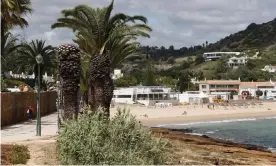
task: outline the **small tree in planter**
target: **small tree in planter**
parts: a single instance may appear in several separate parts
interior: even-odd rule
[[[256,92],[256,95],[259,100],[259,97],[263,95],[263,92],[262,91],[258,89]]]

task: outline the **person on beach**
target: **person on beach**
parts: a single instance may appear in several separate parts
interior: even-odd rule
[[[31,122],[32,122],[33,109],[30,105],[27,110],[28,117],[28,121]]]
[[[187,115],[187,111],[185,111],[181,114],[183,115]]]

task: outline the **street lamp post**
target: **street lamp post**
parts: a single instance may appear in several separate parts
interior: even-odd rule
[[[59,102],[60,104],[60,96],[61,98],[60,93],[60,81],[57,81],[56,83],[58,90],[57,94],[58,92],[57,102],[57,114],[58,112],[57,121],[57,133],[59,133],[60,129],[60,113],[59,112],[60,106]]]
[[[43,61],[43,58],[39,53],[35,58],[38,65],[38,75],[37,80],[38,84],[37,89],[37,107],[36,122],[36,136],[41,136],[41,123],[40,108],[40,65]]]

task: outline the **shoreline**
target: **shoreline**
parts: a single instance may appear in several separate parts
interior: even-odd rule
[[[179,125],[183,124],[184,125],[188,123],[195,123],[210,122],[214,121],[233,120],[240,120],[244,119],[245,122],[247,118],[248,119],[252,119],[250,118],[260,119],[271,118],[276,117],[276,112],[274,111],[269,111],[265,112],[245,113],[226,114],[212,115],[208,115],[188,116],[183,116],[159,118],[147,118],[149,119],[141,118],[137,118],[138,120],[142,122],[143,125],[150,127],[162,127],[170,125]]]

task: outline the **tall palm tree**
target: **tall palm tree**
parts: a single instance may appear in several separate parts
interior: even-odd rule
[[[1,0],[1,36],[2,38],[7,31],[15,26],[19,26],[22,28],[23,28],[29,25],[25,18],[21,17],[31,13],[33,11],[31,7],[31,1],[29,0]]]
[[[29,43],[29,44],[22,44],[18,50],[19,56],[18,56],[16,61],[18,70],[22,69],[23,68],[28,72],[34,72],[35,74],[35,79],[36,79],[38,75],[37,70],[38,65],[37,64],[36,59],[35,57],[39,54],[43,57],[43,61],[41,65],[41,71],[40,69],[41,74],[46,71],[49,73],[53,73],[56,67],[57,67],[56,50],[50,45],[45,45],[45,41],[41,40],[34,40]]]
[[[105,115],[109,118],[109,110],[114,88],[110,73],[111,69],[123,60],[128,55],[135,53],[136,49],[134,42],[138,36],[149,37],[148,32],[152,31],[150,27],[146,25],[147,19],[142,16],[130,16],[120,13],[110,16],[113,9],[113,0],[110,5],[101,9],[97,8],[97,9],[84,5],[77,6],[73,9],[65,10],[62,11],[63,17],[58,19],[56,23],[52,25],[52,28],[64,28],[64,27],[72,29],[77,38],[75,41],[84,52],[90,55],[91,59],[89,73],[89,103],[92,109],[95,109],[103,106]],[[142,24],[137,24],[136,21],[142,22]]]
[[[64,99],[64,112],[63,119],[66,120],[73,119],[74,117],[77,118],[78,114],[79,107],[78,96],[79,90],[80,76],[81,70],[80,65],[80,51],[78,47],[74,45],[70,44],[66,45],[60,45],[58,53],[59,53],[60,67],[60,75],[62,79],[62,88]]]
[[[16,43],[18,39],[11,34],[10,32],[6,32],[4,36],[1,40],[2,43],[0,44],[3,44],[3,47],[1,51],[1,66],[2,72],[9,70],[8,67],[10,61],[15,60],[16,60],[15,54],[14,54],[17,49],[20,46]]]

